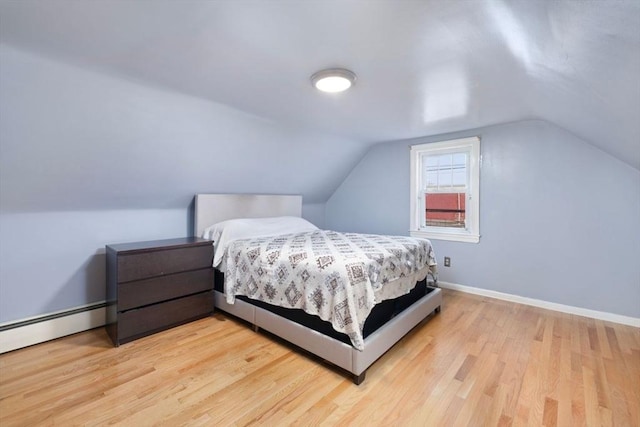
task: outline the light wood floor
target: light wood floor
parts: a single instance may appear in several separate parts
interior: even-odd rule
[[[0,426],[128,424],[132,425],[354,425],[361,426],[386,425],[446,426],[451,425],[640,426],[640,329],[530,307],[446,290],[442,313],[421,324],[371,367],[363,384],[356,387],[345,374],[304,353],[295,350],[266,334],[253,332],[248,325],[220,314],[115,348],[111,346],[103,327],[0,356]]]

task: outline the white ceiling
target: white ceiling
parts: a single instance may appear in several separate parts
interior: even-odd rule
[[[371,143],[443,133],[530,118],[540,118],[556,124],[640,170],[640,1],[557,1],[331,0],[281,1],[135,0],[130,1],[0,0],[0,40],[5,43],[119,76],[195,95],[273,120]],[[326,67],[347,67],[359,75],[355,88],[343,94],[322,94],[311,88],[309,75]]]

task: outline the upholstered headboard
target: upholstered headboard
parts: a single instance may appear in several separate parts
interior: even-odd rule
[[[295,216],[300,217],[302,212],[302,195],[261,195],[239,194],[195,194],[194,235],[201,237],[204,229],[218,222],[234,218],[253,218],[283,216]]]

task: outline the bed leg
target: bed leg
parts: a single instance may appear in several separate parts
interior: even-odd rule
[[[259,326],[254,324],[253,326],[252,324],[252,328],[255,333],[258,333],[259,331]]]
[[[353,380],[354,384],[359,385],[365,380],[366,374],[366,370],[359,375],[357,375],[353,374]]]
[[[434,311],[437,314],[441,312],[441,306],[437,306]]]

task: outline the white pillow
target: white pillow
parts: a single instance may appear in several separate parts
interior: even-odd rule
[[[206,228],[203,233],[202,237],[206,239],[213,240],[215,244],[213,266],[218,267],[222,260],[228,246],[230,242],[239,239],[277,235],[290,234],[294,233],[318,230],[316,226],[302,218],[298,217],[284,216],[286,217],[254,218],[247,218],[233,219],[220,222]]]

